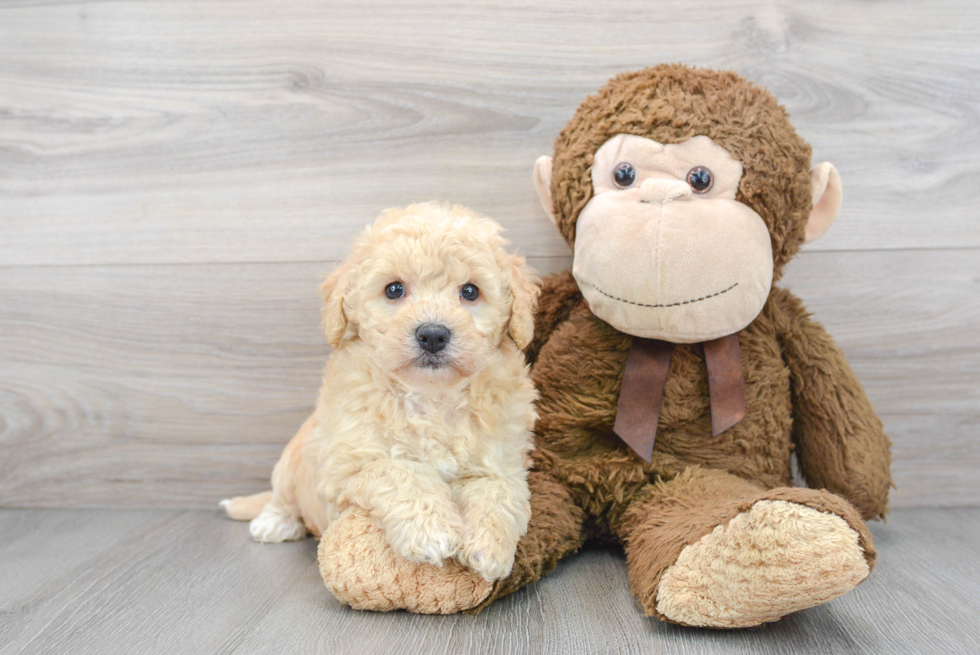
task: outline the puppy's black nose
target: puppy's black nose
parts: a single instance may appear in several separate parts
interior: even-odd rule
[[[448,328],[442,325],[430,324],[424,324],[419,327],[416,332],[416,336],[419,346],[424,350],[434,354],[444,349],[450,341],[451,334]]]

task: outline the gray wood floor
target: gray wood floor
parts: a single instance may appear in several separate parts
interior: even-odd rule
[[[872,577],[851,594],[762,628],[733,632],[688,629],[644,619],[629,595],[624,558],[612,550],[588,550],[570,558],[541,582],[492,606],[480,615],[443,617],[352,612],[326,592],[315,568],[315,541],[266,546],[249,541],[246,525],[221,518],[217,511],[108,510],[0,510],[0,655],[19,653],[189,653],[556,653],[952,653],[980,653],[980,573],[975,546],[980,539],[980,509],[910,509],[894,511],[887,523],[872,526],[881,557]]]

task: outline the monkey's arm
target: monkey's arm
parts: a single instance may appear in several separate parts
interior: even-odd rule
[[[799,299],[783,289],[774,288],[771,298],[785,360],[790,369],[793,400],[793,436],[803,474],[809,486],[826,489],[843,496],[856,506],[865,519],[884,516],[888,509],[888,494],[891,483],[890,464],[890,442],[862,387],[839,349],[821,325],[811,319]]]
[[[542,291],[535,314],[535,329],[534,338],[525,350],[526,362],[532,366],[541,348],[548,340],[555,329],[568,318],[572,310],[583,297],[569,269],[543,278],[542,283]]]

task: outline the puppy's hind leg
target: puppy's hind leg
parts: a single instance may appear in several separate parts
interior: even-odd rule
[[[265,543],[276,543],[305,538],[306,528],[302,521],[287,509],[281,508],[273,502],[273,491],[268,491],[257,494],[222,500],[219,504],[233,520],[250,521],[250,533],[255,540]]]
[[[303,517],[302,502],[298,492],[310,486],[309,476],[303,461],[303,445],[314,424],[314,420],[311,416],[303,425],[284,450],[282,456],[274,468],[272,478],[273,489],[264,499],[262,494],[249,497],[236,505],[233,500],[225,510],[228,511],[239,506],[248,505],[253,509],[257,507],[259,502],[265,501],[257,515],[250,516],[250,535],[257,541],[265,543],[275,543],[303,539],[308,533]]]
[[[227,514],[231,519],[241,521],[249,521],[257,517],[261,512],[265,505],[269,503],[272,497],[272,490],[259,493],[248,496],[239,496],[232,498],[223,500],[219,502],[219,507],[225,510]]]
[[[264,543],[275,543],[303,539],[307,534],[306,526],[299,518],[288,510],[280,507],[271,502],[264,507],[259,515],[250,521],[249,530],[254,540]]]

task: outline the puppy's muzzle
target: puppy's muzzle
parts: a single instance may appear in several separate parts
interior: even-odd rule
[[[416,338],[419,346],[422,350],[432,354],[435,354],[445,349],[451,339],[451,332],[446,326],[437,324],[422,324],[416,331]]]

